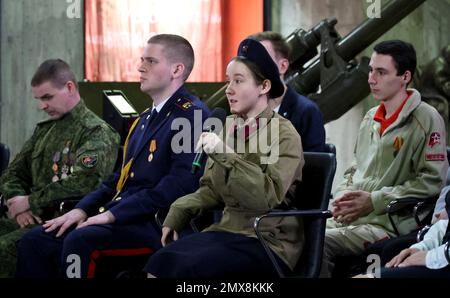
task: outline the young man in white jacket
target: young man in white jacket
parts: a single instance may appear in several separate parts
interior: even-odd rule
[[[381,269],[381,278],[435,278],[450,278],[449,255],[445,252],[450,240],[450,229],[448,225],[448,215],[450,207],[450,195],[446,195],[446,207],[438,216],[439,220],[433,225],[425,235],[423,240],[403,250],[389,262],[386,264],[386,268]]]

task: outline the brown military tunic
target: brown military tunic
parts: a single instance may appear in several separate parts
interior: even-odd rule
[[[209,155],[204,175],[200,181],[200,187],[195,193],[182,197],[172,204],[163,226],[172,227],[175,231],[181,231],[191,218],[209,209],[225,205],[223,216],[220,222],[212,225],[204,231],[222,231],[236,233],[251,237],[256,237],[253,227],[253,223],[256,217],[283,204],[289,204],[287,197],[288,190],[295,181],[301,179],[301,170],[304,164],[302,147],[300,137],[290,122],[268,108],[257,117],[257,121],[247,126],[240,127],[232,126],[229,130],[226,125],[223,140],[237,153],[215,153]],[[303,235],[302,224],[300,220],[293,217],[281,218],[267,218],[261,226],[263,234],[272,250],[293,269],[302,251]],[[236,123],[236,116],[232,116],[227,119],[227,123],[232,122]],[[267,146],[260,146],[266,141]]]

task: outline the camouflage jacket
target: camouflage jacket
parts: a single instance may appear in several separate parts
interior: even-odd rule
[[[82,196],[96,188],[107,176],[111,174],[116,160],[119,143],[119,136],[112,128],[86,107],[82,100],[80,103],[64,116],[57,120],[49,120],[39,123],[30,139],[26,141],[21,151],[9,166],[0,179],[0,192],[6,200],[19,195],[29,195],[29,201],[31,210],[34,214],[39,215],[56,200]]]

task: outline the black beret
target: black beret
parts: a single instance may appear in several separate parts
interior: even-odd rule
[[[271,81],[271,88],[269,92],[272,98],[276,98],[281,96],[284,92],[284,85],[280,78],[279,70],[277,66],[263,45],[258,41],[254,39],[249,38],[242,41],[239,46],[237,56],[242,57],[251,61],[257,65],[263,76],[267,79]]]

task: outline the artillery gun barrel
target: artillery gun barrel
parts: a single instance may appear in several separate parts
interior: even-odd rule
[[[337,52],[344,60],[348,62],[365,49],[376,40],[419,6],[427,0],[393,0],[386,5],[382,10],[380,14],[381,18],[369,18],[363,22],[338,42],[336,48]],[[293,87],[300,93],[307,94],[315,92],[317,87],[320,82],[320,59],[316,57],[316,60],[310,64],[310,66],[301,73],[295,73],[288,81],[291,79]]]

